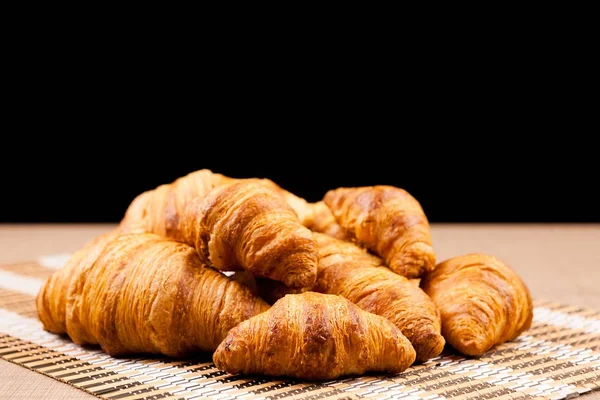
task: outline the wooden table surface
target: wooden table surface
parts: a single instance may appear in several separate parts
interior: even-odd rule
[[[562,303],[600,309],[600,224],[432,224],[433,243],[439,261],[453,256],[474,252],[482,252],[494,255],[510,265],[518,272],[529,287],[534,298],[551,300]],[[93,237],[111,229],[115,225],[38,225],[25,224],[21,225],[0,225],[0,263],[36,260],[38,256],[73,252]],[[95,397],[70,386],[0,359],[0,399],[86,399]],[[586,399],[600,399],[600,391],[581,396]]]

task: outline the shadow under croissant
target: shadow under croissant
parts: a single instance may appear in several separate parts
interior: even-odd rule
[[[363,380],[373,378],[377,380],[391,380],[404,377],[402,376],[412,374],[410,368],[402,372],[398,373],[369,372],[358,374],[347,374],[334,379],[322,380],[324,379],[306,378],[301,379],[284,376],[272,376],[254,373],[252,374],[228,374],[227,380],[231,382],[238,380],[256,381],[278,383],[283,387],[288,387],[298,385],[309,385],[302,388],[302,391],[309,391],[318,389],[334,383],[341,383],[358,379]]]
[[[212,360],[213,352],[195,351],[180,357],[169,356],[158,353],[123,353],[110,355],[113,362],[120,364],[124,362],[129,363],[141,363],[149,365],[159,363],[166,364],[163,369],[178,368],[183,368],[197,365],[202,370],[217,369],[223,373],[220,379],[228,382],[245,381],[248,383],[254,383],[259,382],[262,384],[271,382],[275,384],[279,383],[281,388],[299,385],[309,385],[302,388],[302,391],[309,391],[319,389],[331,383],[338,383],[353,380],[358,378],[363,379],[374,378],[380,380],[393,379],[401,377],[407,373],[411,373],[410,367],[404,371],[399,373],[389,372],[382,372],[368,371],[364,373],[342,375],[334,379],[325,380],[317,378],[304,378],[300,379],[282,375],[269,375],[256,373],[246,374],[241,373],[233,374],[217,367]],[[99,345],[94,345],[87,344],[78,346],[85,350],[94,352],[100,350],[106,353]],[[62,338],[69,339],[68,335],[64,334],[55,334]],[[421,363],[417,361],[412,365],[417,365]],[[188,372],[194,372],[193,368]]]
[[[182,356],[169,356],[159,353],[147,353],[133,352],[127,353],[127,352],[116,354],[108,354],[100,345],[84,344],[78,346],[87,351],[96,351],[100,350],[104,353],[108,355],[113,359],[118,360],[129,360],[133,361],[140,360],[151,360],[159,362],[163,362],[166,364],[173,362],[179,362],[183,361],[190,365],[212,363],[212,352],[196,350],[198,351],[191,351]],[[65,334],[57,334],[57,336],[69,340],[69,336]]]

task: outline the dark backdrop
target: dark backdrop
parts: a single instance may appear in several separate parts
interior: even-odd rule
[[[205,168],[234,177],[269,177],[283,187],[311,201],[320,200],[329,188],[383,184],[405,188],[420,201],[431,222],[600,222],[600,198],[596,192],[598,177],[595,157],[578,141],[557,143],[551,147],[534,140],[528,145],[520,144],[518,135],[504,140],[484,144],[475,137],[458,142],[455,137],[433,139],[425,134],[410,142],[397,136],[396,142],[374,134],[369,138],[346,135],[330,136],[326,145],[326,135],[305,135],[303,144],[293,135],[271,139],[255,134],[236,139],[227,135],[219,142],[207,140],[215,135],[199,134],[171,138],[126,140],[117,136],[73,145],[73,140],[52,138],[36,146],[39,150],[12,155],[22,161],[4,161],[0,222],[119,222],[132,198],[138,194],[198,169]]]
[[[506,31],[497,31],[502,39],[468,37],[468,41],[448,37],[431,50],[431,43],[414,48],[426,49],[427,57],[402,54],[401,63],[390,62],[395,52],[371,50],[372,44],[360,46],[348,40],[346,56],[334,52],[323,59],[312,54],[296,60],[256,56],[254,46],[227,57],[213,57],[211,52],[191,50],[178,40],[118,40],[106,47],[91,45],[84,34],[80,47],[69,44],[77,35],[55,41],[49,32],[33,35],[27,45],[10,40],[19,55],[9,57],[0,141],[0,222],[118,222],[135,195],[203,167],[235,177],[267,177],[310,201],[319,200],[330,187],[384,184],[406,188],[421,202],[431,222],[600,222],[598,187],[600,157],[594,136],[598,133],[596,68],[585,40],[565,38],[565,30],[538,29],[531,37],[518,36],[507,42]]]

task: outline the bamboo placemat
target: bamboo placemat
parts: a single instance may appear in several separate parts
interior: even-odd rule
[[[37,262],[6,265],[0,265],[0,357],[106,399],[157,399],[164,398],[187,399],[201,398],[222,399],[356,399],[366,398],[387,399],[442,399],[447,398],[476,399],[564,399],[600,388],[600,312],[543,301],[536,301],[532,328],[516,340],[500,346],[478,359],[463,358],[447,348],[442,355],[423,364],[413,366],[400,375],[371,375],[317,383],[231,375],[217,369],[212,363],[210,353],[187,360],[171,360],[163,357],[111,358],[96,348],[83,348],[62,337],[44,331],[36,315],[34,299],[42,283],[61,264],[62,257],[43,260],[44,266]]]

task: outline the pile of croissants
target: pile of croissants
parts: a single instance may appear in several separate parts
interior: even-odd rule
[[[114,356],[153,353],[179,358],[210,351],[215,365],[228,373],[293,377],[303,379],[328,379],[371,372],[400,373],[411,365],[440,355],[447,343],[463,355],[479,356],[498,344],[514,339],[531,325],[533,309],[528,288],[511,268],[493,256],[477,253],[460,255],[436,264],[428,220],[419,202],[405,190],[387,185],[328,190],[322,201],[310,203],[265,178],[234,179],[203,168],[135,197],[115,230],[91,240],[45,282],[36,299],[39,318],[47,331],[67,335],[79,345],[98,345],[107,353]]]

